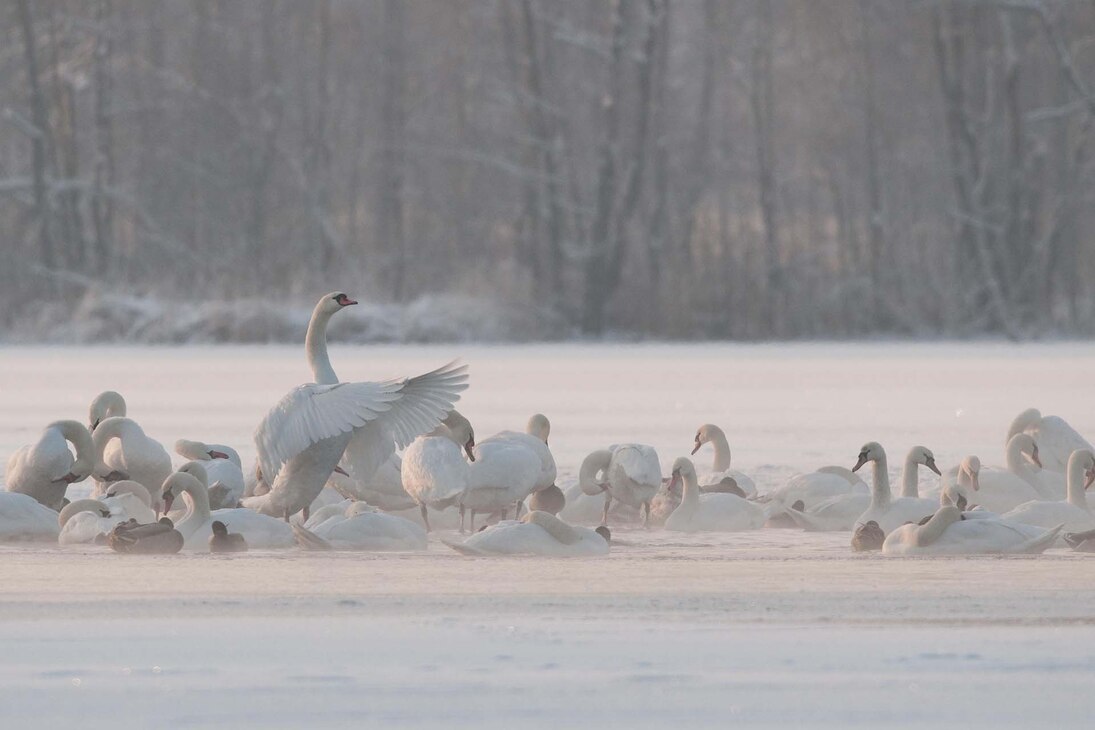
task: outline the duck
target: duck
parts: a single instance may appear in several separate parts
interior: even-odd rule
[[[765,507],[737,495],[724,493],[701,494],[694,464],[688,457],[679,457],[674,461],[669,488],[671,491],[683,483],[683,494],[681,502],[665,521],[665,529],[670,531],[691,532],[709,531],[714,532],[734,532],[758,529],[764,526],[767,516]]]
[[[1003,554],[1039,554],[1052,546],[1062,530],[1060,526],[1049,530],[986,516],[979,519],[966,519],[956,506],[946,505],[940,507],[924,524],[912,523],[899,526],[888,534],[882,548],[883,555],[890,556],[943,555]]]
[[[473,462],[476,458],[474,453],[475,441],[473,428],[467,420],[449,418],[451,426],[441,422],[430,432],[415,439],[404,451],[401,466],[401,479],[408,494],[420,508],[420,512],[426,531],[430,531],[428,508],[443,509],[455,505],[467,490],[470,482],[470,470],[464,456]]]
[[[1068,462],[1067,468],[1068,498],[1064,501],[1035,500],[1026,502],[1001,515],[1002,519],[1047,529],[1062,525],[1068,533],[1084,532],[1095,528],[1095,516],[1087,503],[1086,492],[1095,480],[1095,455],[1090,449],[1082,448],[1074,451]]]
[[[13,453],[8,462],[5,477],[7,491],[29,496],[56,512],[62,509],[68,485],[82,481],[90,476],[96,465],[96,449],[88,429],[78,422],[71,420],[60,420],[48,424],[35,444],[23,446]],[[75,448],[75,459],[69,448],[69,442]],[[18,499],[11,505],[18,512]],[[55,514],[51,521],[55,523]]]
[[[857,528],[854,533],[851,544],[854,551],[859,552],[863,552],[881,550],[883,546],[886,536],[877,522],[873,520],[869,520]]]
[[[212,553],[225,553],[246,552],[248,548],[247,542],[242,534],[234,533],[229,533],[227,526],[219,520],[214,520],[211,525],[212,534],[209,539],[209,551]]]
[[[578,485],[582,492],[589,496],[605,495],[601,524],[607,524],[611,506],[613,500],[643,511],[643,525],[649,526],[651,501],[657,493],[661,485],[661,467],[656,450],[650,445],[627,443],[611,445],[607,448],[592,452],[585,458],[580,468]]]
[[[886,534],[907,522],[915,522],[935,512],[937,505],[933,500],[913,497],[893,497],[890,489],[886,454],[884,448],[877,442],[867,442],[861,449],[856,463],[852,469],[853,473],[869,462],[873,465],[873,477],[869,507],[855,521],[854,530],[871,521],[875,521]]]
[[[307,549],[316,549],[317,543],[323,546],[319,549],[354,550],[382,552],[395,551],[421,551],[427,549],[427,536],[424,528],[405,518],[382,512],[363,502],[347,500],[339,504],[326,506],[310,517],[308,522],[293,531],[299,544]]]
[[[116,525],[109,536],[108,543],[115,552],[131,554],[177,554],[184,546],[184,536],[176,529],[169,518],[163,516],[159,521],[140,525],[135,519]]]
[[[571,525],[546,512],[534,510],[528,512],[519,520],[505,520],[477,532],[462,543],[443,541],[448,546],[461,554],[473,556],[508,555],[537,555],[555,557],[599,556],[609,554],[611,534],[607,528],[600,526],[597,530]]]
[[[163,482],[172,471],[171,459],[166,450],[158,441],[147,436],[143,429],[132,419],[122,416],[111,416],[100,421],[92,434],[92,438],[99,461],[94,473],[98,486],[96,494],[102,494],[109,489],[109,483],[123,479],[135,481],[143,485],[150,493],[154,506],[161,506],[160,493]]]
[[[179,438],[174,445],[175,453],[189,461],[201,461],[206,470],[210,484],[210,504],[213,509],[224,507],[235,507],[243,497],[245,486],[241,460],[238,453],[229,446]]]
[[[56,542],[59,534],[58,513],[42,504],[32,496],[16,492],[2,491],[0,495],[0,542]]]
[[[858,519],[870,506],[872,495],[854,492],[832,497],[816,505],[807,512],[789,508],[785,512],[801,527],[807,531],[838,531],[853,530]],[[914,446],[907,453],[903,467],[901,482],[902,486],[900,495],[902,498],[919,499],[918,483],[919,467],[922,465],[938,475],[940,474],[933,452],[925,446]]]
[[[156,521],[156,515],[151,506],[151,498],[145,486],[133,481],[125,480],[112,484],[106,495],[99,499],[82,499],[73,501],[64,507],[57,517],[59,529],[58,543],[62,545],[103,543],[116,525],[134,520],[141,525]]]
[[[690,455],[694,456],[705,444],[710,443],[713,447],[713,461],[710,471],[706,476],[705,483],[716,484],[721,482],[726,478],[731,478],[738,488],[743,492],[745,497],[754,497],[757,493],[756,485],[752,478],[739,471],[731,469],[731,453],[725,433],[719,426],[708,423],[702,425],[697,429],[694,439],[694,445]]]
[[[534,491],[529,497],[527,501],[527,506],[530,511],[539,511],[558,516],[566,506],[566,496],[557,485],[553,484],[548,487],[538,491]]]
[[[1016,434],[1027,434],[1038,444],[1040,451],[1040,466],[1049,471],[1060,473],[1065,472],[1073,452],[1082,449],[1095,452],[1095,447],[1078,433],[1068,422],[1057,416],[1043,416],[1038,408],[1029,408],[1017,415],[1009,427],[1005,443],[1009,443]]]

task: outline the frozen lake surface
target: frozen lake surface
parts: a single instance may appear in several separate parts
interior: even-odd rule
[[[136,727],[269,727],[398,725],[407,727],[710,726],[1065,726],[1087,724],[1095,704],[1095,559],[1056,550],[1039,557],[902,560],[852,554],[847,535],[774,530],[722,536],[619,530],[611,556],[602,559],[462,558],[433,538],[428,553],[400,555],[253,553],[237,556],[118,556],[101,549],[0,547],[0,727],[117,726],[120,716]],[[551,445],[566,483],[587,451],[618,441],[643,441],[658,447],[664,468],[689,449],[696,426],[710,420],[726,430],[738,468],[754,475],[764,491],[794,472],[834,462],[850,466],[864,440],[879,440],[895,462],[915,443],[932,447],[943,468],[972,452],[990,464],[1003,462],[1003,438],[1012,416],[1030,405],[1065,417],[1090,438],[1095,432],[1095,345],[584,345],[331,348],[335,367],[344,379],[374,379],[421,371],[458,356],[471,365],[472,386],[459,406],[483,437],[542,411],[553,420]],[[187,348],[5,348],[0,351],[0,460],[59,417],[85,419],[88,400],[102,389],[120,389],[147,432],[169,444],[181,436],[231,444],[251,459],[250,433],[270,404],[308,375],[299,347]]]

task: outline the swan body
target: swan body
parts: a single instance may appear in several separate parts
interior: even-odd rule
[[[69,420],[53,422],[46,427],[36,443],[21,448],[14,452],[8,461],[5,479],[7,491],[28,495],[43,505],[56,510],[60,509],[69,485],[84,480],[91,474],[96,462],[96,451],[91,435],[81,423]],[[75,459],[67,446],[70,441],[74,445],[76,453]]]
[[[222,507],[235,507],[243,497],[245,482],[240,458],[237,452],[230,447],[219,444],[208,444],[203,442],[181,439],[175,442],[175,452],[187,460],[201,461],[209,477],[211,507],[215,509]]]
[[[956,473],[948,476],[941,491],[952,504],[958,504],[962,498],[970,505],[979,505],[991,512],[1003,514],[1026,502],[1046,498],[1031,482],[1033,474],[1026,464],[1024,454],[1036,455],[1036,447],[1031,437],[1025,434],[1019,434],[1010,441],[1007,456],[1009,469],[983,468],[977,456],[967,456],[960,464]]]
[[[656,450],[650,446],[639,444],[616,444],[606,449],[593,452],[587,456],[580,468],[579,477],[579,487],[586,495],[593,496],[603,494],[605,499],[602,515],[602,524],[606,524],[613,500],[634,508],[642,508],[644,512],[644,525],[649,523],[650,504],[661,486],[661,468]]]
[[[57,518],[60,529],[58,543],[64,545],[94,543],[109,535],[118,524],[134,520],[140,524],[156,522],[156,515],[152,508],[150,495],[143,485],[132,481],[122,481],[113,484],[108,491],[107,495],[99,499],[76,500],[63,508]]]
[[[171,459],[164,447],[157,441],[147,436],[141,427],[134,420],[121,416],[104,418],[91,434],[99,460],[94,476],[99,480],[98,494],[107,491],[111,482],[119,478],[135,481],[143,485],[152,497],[154,505],[159,505],[162,483],[172,471]]]
[[[455,423],[451,428],[443,423],[427,434],[416,438],[404,451],[401,467],[401,478],[407,493],[420,507],[422,518],[428,531],[429,527],[427,508],[443,509],[454,504],[465,494],[470,482],[470,470],[464,456],[474,460],[474,434],[466,420],[461,423]]]
[[[489,438],[474,446],[474,462],[468,466],[469,474],[467,490],[457,499],[461,509],[472,509],[472,528],[474,532],[474,512],[505,511],[511,505],[521,502],[534,492],[544,473],[541,457],[530,444],[530,440],[543,446],[543,442],[536,439],[518,439],[511,436],[525,436],[525,434],[498,435]]]
[[[104,420],[111,417],[125,417],[127,413],[127,405],[122,395],[114,391],[103,391],[90,403],[88,427],[89,431],[93,433],[100,423]]]
[[[859,477],[845,467],[827,466],[813,472],[795,475],[785,483],[768,494],[769,500],[788,507],[800,499],[808,510],[831,498],[842,495],[856,493],[867,495],[871,492],[866,483]]]
[[[554,516],[541,511],[531,511],[519,520],[508,520],[500,522],[474,534],[461,544],[446,542],[450,547],[464,554],[475,555],[537,555],[557,557],[593,556],[609,554],[609,542],[595,530],[571,525]]]
[[[402,517],[379,512],[364,503],[347,501],[342,503],[325,507],[314,515],[305,523],[304,528],[328,543],[333,549],[375,551],[417,551],[427,549],[427,538],[425,530],[420,526]]]
[[[738,487],[744,492],[746,497],[755,497],[757,492],[754,480],[750,477],[739,471],[731,469],[731,452],[724,431],[719,427],[713,424],[704,424],[697,430],[692,451],[693,456],[699,451],[702,446],[708,443],[712,444],[714,451],[712,466],[710,470],[706,475],[705,482],[717,482],[726,477],[733,478]]]
[[[31,541],[56,542],[59,532],[57,512],[41,504],[34,498],[26,494],[5,491],[0,493],[0,542],[14,542]]]
[[[537,492],[554,485],[557,475],[557,470],[554,458],[548,446],[548,441],[551,427],[548,418],[542,414],[537,413],[531,416],[527,423],[525,432],[503,431],[483,442],[494,440],[508,440],[524,446],[536,454],[540,462],[540,467],[532,491]]]
[[[1063,525],[1066,532],[1084,532],[1095,528],[1095,517],[1088,505],[1085,493],[1095,481],[1095,456],[1090,449],[1077,449],[1070,458],[1067,467],[1068,486],[1067,501],[1034,500],[1019,505],[1001,516],[1003,519],[1047,529]]]
[[[886,535],[907,522],[916,523],[935,512],[938,503],[932,500],[913,497],[893,497],[890,489],[886,455],[882,446],[876,442],[869,442],[861,448],[858,460],[852,471],[856,471],[868,462],[872,462],[873,476],[870,505],[856,520],[854,527],[858,528],[870,521],[875,521]]]
[[[333,473],[328,484],[346,498],[365,502],[386,511],[399,511],[418,507],[415,502],[404,488],[401,475],[402,461],[398,454],[393,454],[382,463],[373,476],[363,482],[358,481],[347,474]]]
[[[733,494],[723,493],[713,493],[701,494],[695,467],[687,457],[680,457],[674,462],[669,489],[673,490],[683,482],[683,495],[681,503],[665,520],[665,529],[671,531],[694,532],[708,531],[717,532],[734,532],[758,529],[764,526],[767,517],[765,509],[760,505]]]
[[[883,554],[891,556],[996,554],[1004,553],[1039,554],[1053,545],[1061,530],[1060,525],[1049,530],[990,517],[978,519],[963,519],[963,514],[955,506],[943,506],[923,525],[914,523],[898,526],[887,536],[882,548]]]
[[[1095,450],[1091,443],[1085,439],[1069,424],[1062,418],[1055,416],[1042,416],[1038,409],[1032,408],[1024,411],[1015,418],[1009,428],[1007,439],[1008,443],[1016,434],[1023,433],[1030,435],[1039,446],[1042,468],[1059,473],[1065,472],[1072,453],[1077,450],[1084,449],[1091,451]]]

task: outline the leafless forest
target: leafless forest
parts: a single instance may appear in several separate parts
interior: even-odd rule
[[[124,295],[162,302],[306,303],[335,286],[397,310],[427,296],[455,295],[525,312],[518,336],[630,333],[672,338],[750,338],[995,335],[1018,338],[1095,333],[1095,206],[1095,0],[331,0],[0,0],[0,302],[3,327],[44,326],[103,297]]]

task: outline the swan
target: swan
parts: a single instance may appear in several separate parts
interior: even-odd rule
[[[978,519],[964,519],[962,512],[956,506],[941,506],[924,525],[913,523],[899,526],[887,536],[882,548],[883,555],[892,556],[996,554],[1007,553],[1038,554],[1052,546],[1061,530],[1060,526],[1048,530],[989,517]]]
[[[1091,450],[1085,448],[1074,451],[1068,462],[1067,472],[1068,488],[1066,501],[1056,501],[1036,500],[1021,504],[1005,514],[1001,515],[1002,519],[1040,527],[1047,529],[1061,525],[1069,532],[1083,532],[1095,528],[1095,517],[1086,501],[1086,491],[1095,480],[1095,456]]]
[[[542,511],[530,511],[519,520],[508,520],[500,522],[474,534],[462,543],[445,542],[449,547],[463,554],[476,556],[499,555],[539,555],[557,557],[593,556],[609,554],[610,534],[606,528],[600,527],[596,530],[570,525],[554,516]]]
[[[263,476],[271,486],[268,493],[246,499],[244,505],[268,515],[287,517],[307,508],[323,488],[344,454],[349,474],[359,481],[367,480],[398,449],[438,424],[467,386],[466,367],[452,363],[417,377],[381,382],[338,383],[326,351],[326,325],[333,314],[357,302],[338,292],[326,295],[316,304],[306,338],[306,353],[317,381],[296,387],[269,411],[254,435]]]
[[[1029,483],[1011,471],[982,469],[979,458],[971,455],[964,458],[959,466],[955,481],[943,487],[941,496],[957,506],[963,498],[968,506],[979,505],[993,513],[1002,514],[1024,503],[1044,499],[1042,495]],[[1013,438],[1013,444],[1030,437],[1023,433]]]
[[[861,448],[857,462],[851,471],[855,472],[868,462],[873,464],[873,478],[870,503],[868,507],[855,521],[855,529],[873,520],[887,534],[906,522],[916,522],[934,513],[938,504],[932,500],[912,497],[892,497],[889,482],[886,452],[878,442],[869,442]]]
[[[527,423],[525,432],[503,431],[491,437],[483,442],[506,439],[519,443],[532,450],[540,460],[540,469],[534,485],[533,491],[537,492],[554,485],[557,474],[556,463],[548,445],[551,427],[550,422],[546,416],[540,413],[531,415]]]
[[[194,460],[201,461],[206,470],[210,483],[210,501],[212,508],[235,507],[243,496],[245,484],[240,457],[236,451],[228,446],[184,439],[178,439],[175,444],[175,452],[189,461]]]
[[[531,435],[503,432],[476,444],[473,449],[474,461],[467,467],[469,471],[467,488],[458,499],[461,515],[461,528],[464,510],[471,510],[471,530],[475,532],[475,516],[477,512],[491,513],[501,511],[504,518],[510,504],[518,506],[547,479],[549,488],[554,481],[555,473],[554,461],[548,451],[547,458],[551,460],[550,475],[546,469],[541,450],[546,450],[546,443]]]
[[[277,548],[287,548],[295,545],[292,529],[287,522],[244,508],[210,510],[206,482],[207,476],[200,462],[192,461],[184,465],[176,472],[169,476],[163,485],[163,499],[165,503],[165,511],[169,510],[173,501],[180,496],[186,495],[187,509],[183,517],[174,526],[183,537],[187,549],[205,549],[212,534],[212,524],[214,520],[222,522],[229,530],[242,534],[250,547],[258,549]]]
[[[0,493],[0,542],[42,541],[47,542],[56,542],[59,532],[57,512],[41,504],[34,498],[26,494],[5,491]]]
[[[401,467],[401,478],[407,492],[420,507],[421,517],[428,532],[430,528],[427,507],[442,509],[457,503],[469,486],[470,470],[463,454],[474,462],[474,431],[466,419],[450,419],[451,427],[442,422],[431,432],[415,439],[404,451]]]
[[[714,456],[711,469],[706,478],[710,481],[718,481],[725,477],[731,477],[748,498],[756,495],[757,490],[753,479],[739,471],[730,469],[731,461],[731,452],[724,431],[719,427],[713,424],[704,424],[699,427],[694,438],[694,446],[691,453],[694,456],[704,444],[711,443],[714,450]]]
[[[227,526],[223,523],[219,521],[213,521],[211,525],[212,534],[209,540],[209,549],[211,553],[242,552],[246,552],[249,548],[242,534],[237,533],[229,533]]]
[[[404,488],[401,475],[402,461],[399,455],[393,453],[377,470],[370,479],[359,481],[351,477],[341,469],[336,471],[331,475],[328,484],[346,498],[366,502],[385,511],[401,511],[418,507]]]
[[[688,457],[680,457],[674,461],[669,489],[673,491],[683,480],[683,495],[681,503],[665,520],[665,530],[688,532],[712,531],[719,532],[734,532],[762,528],[767,518],[765,509],[760,505],[733,494],[723,493],[710,493],[701,495],[695,467]]]
[[[824,466],[813,472],[794,475],[784,484],[773,490],[765,496],[768,500],[784,507],[792,505],[798,501],[802,501],[804,506],[808,510],[835,496],[852,493],[870,494],[869,488],[863,480],[846,467],[834,466]]]
[[[870,506],[872,495],[856,492],[833,497],[818,504],[808,511],[801,511],[790,508],[786,509],[787,514],[806,531],[838,531],[853,530],[858,519]],[[902,485],[901,498],[919,499],[918,484],[919,465],[923,465],[936,474],[940,473],[931,450],[922,446],[914,446],[907,454],[904,462],[901,481]]]
[[[86,479],[95,467],[97,452],[88,429],[77,421],[64,420],[51,423],[46,427],[36,443],[19,448],[8,460],[6,474],[6,487],[7,491],[31,496],[44,506],[57,510],[61,508],[68,485]],[[68,447],[68,443],[72,443],[76,454],[74,458]]]
[[[67,504],[57,517],[60,529],[58,543],[62,545],[95,543],[112,532],[116,525],[133,520],[142,524],[155,522],[157,516],[151,507],[151,497],[147,489],[139,483],[126,480],[112,484],[106,495],[100,499],[81,499]]]
[[[148,489],[155,507],[160,506],[160,493],[163,482],[172,471],[171,459],[164,447],[157,441],[147,436],[136,422],[126,417],[113,416],[100,421],[92,435],[99,461],[95,471],[95,477],[99,482],[97,493],[101,494],[110,488],[108,484],[119,479],[137,481]]]
[[[109,535],[108,543],[115,552],[134,554],[173,554],[178,552],[184,547],[184,538],[169,518],[163,517],[159,521],[147,524],[139,524],[134,520],[117,525]]]
[[[585,495],[594,496],[604,493],[604,505],[601,524],[606,524],[613,499],[635,508],[642,507],[644,513],[643,524],[649,526],[650,504],[661,485],[661,467],[656,450],[650,446],[639,444],[620,444],[590,453],[581,464],[579,475],[579,486]],[[597,474],[603,474],[602,479],[597,479]]]
[[[1065,493],[1063,475],[1059,475],[1059,480],[1043,479],[1038,475],[1054,473],[1035,471],[1041,468],[1041,449],[1030,434],[1020,433],[1011,437],[1006,446],[1004,467],[980,467],[981,482],[991,481],[1001,494],[1010,495],[1015,502],[1002,510],[1005,511],[1022,502],[1037,499],[1064,499]],[[962,464],[948,470],[940,481],[940,490],[955,494]],[[1060,481],[1055,487],[1053,481]]]
[[[428,549],[426,531],[419,525],[404,518],[380,512],[362,502],[354,502],[347,500],[342,503],[325,507],[312,516],[298,533],[298,542],[303,531],[310,533],[308,537],[317,538],[330,549],[373,551],[419,551]]]
[[[125,417],[127,413],[126,403],[122,395],[114,391],[103,391],[93,400],[89,408],[89,431],[93,432],[103,420],[112,417]]]
[[[1038,409],[1030,408],[1020,413],[1013,421],[1009,428],[1006,443],[1010,441],[1017,434],[1024,433],[1030,435],[1039,446],[1041,453],[1041,466],[1053,472],[1065,472],[1070,458],[1073,452],[1080,449],[1095,451],[1095,447],[1085,439],[1069,424],[1062,418],[1055,416],[1042,416]]]

